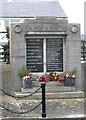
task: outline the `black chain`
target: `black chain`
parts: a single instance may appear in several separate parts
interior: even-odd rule
[[[11,95],[4,91],[0,88],[0,92],[1,91],[5,94],[11,97],[14,97],[15,99],[15,96]]]
[[[42,103],[42,100],[38,105],[33,108],[29,110],[25,110],[23,111],[19,109],[16,109],[20,111],[21,112],[17,112],[7,108],[2,104],[0,104],[1,107],[10,112],[14,114],[25,114],[31,112],[39,107]]]
[[[11,97],[16,98],[24,98],[29,97],[33,95],[38,92],[41,88],[40,86],[39,88],[32,93],[31,93],[28,95],[21,96],[17,97],[18,96],[11,95],[8,93],[4,91],[0,88],[1,91],[5,94]]]

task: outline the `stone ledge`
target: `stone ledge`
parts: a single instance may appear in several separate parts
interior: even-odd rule
[[[54,81],[49,81],[51,82],[47,82],[46,85],[47,86],[63,86],[65,84],[63,83],[56,82]],[[35,87],[42,86],[40,85],[44,82],[41,82],[33,81],[33,86]]]
[[[62,99],[67,98],[65,99],[74,98],[84,98],[85,96],[84,92],[82,91],[75,91],[71,92],[58,92],[54,93],[56,92],[52,93],[46,93],[46,98],[49,99],[56,99],[61,98]],[[31,99],[41,99],[42,94],[40,93],[35,93],[33,96],[29,97],[30,100]],[[29,93],[15,92],[14,95],[16,97],[18,97],[30,95],[30,93]],[[28,98],[27,98],[27,99],[28,99]]]
[[[24,117],[26,118],[19,117],[9,118],[10,117],[5,118],[1,118],[0,120],[86,120],[84,119],[86,118],[82,117],[77,118],[79,117],[76,118],[76,117],[69,118],[65,116],[63,117],[65,118],[58,118],[60,117],[56,118],[46,118],[48,117],[44,118],[28,118]]]
[[[50,93],[50,92],[54,93],[52,92],[63,92],[72,91],[76,91],[78,89],[74,86],[68,86],[70,87],[64,86],[46,86],[46,92]],[[34,87],[30,89],[25,89],[21,87],[21,92],[24,93],[29,93],[33,92],[39,88],[40,87]],[[41,89],[37,92],[41,93]]]

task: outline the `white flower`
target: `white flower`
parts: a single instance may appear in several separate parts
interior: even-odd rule
[[[23,78],[24,80],[27,79],[27,76],[24,76]]]
[[[65,76],[68,78],[69,76],[68,72]]]
[[[31,77],[31,75],[26,75],[22,78],[25,80],[32,78]]]
[[[73,78],[75,78],[75,75],[72,75]]]

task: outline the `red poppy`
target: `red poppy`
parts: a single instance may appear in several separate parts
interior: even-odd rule
[[[45,82],[49,82],[50,81],[50,77],[49,76],[45,76]]]

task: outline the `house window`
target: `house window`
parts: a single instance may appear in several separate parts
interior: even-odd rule
[[[32,72],[54,72],[52,71],[62,72],[63,70],[63,39],[61,38],[49,38],[45,39],[37,38],[27,38],[26,41],[26,56],[27,68],[30,69],[31,67]]]

